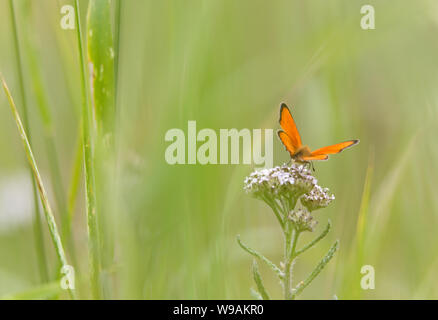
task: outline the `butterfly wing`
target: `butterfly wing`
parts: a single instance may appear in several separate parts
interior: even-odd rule
[[[305,161],[322,160],[328,160],[328,156],[326,155],[311,155],[309,156],[305,156],[301,157],[301,160]]]
[[[295,150],[302,146],[301,138],[300,136],[294,120],[289,109],[285,103],[282,103],[280,107],[280,117],[279,122],[283,130],[289,138],[290,142]],[[284,142],[280,136],[280,138],[283,142],[284,144]],[[288,147],[285,144],[286,148]]]
[[[358,141],[360,140],[350,140],[348,141],[347,141],[332,145],[321,148],[316,150],[311,153],[311,156],[318,156],[332,154],[336,154],[347,148],[348,148],[360,142]]]
[[[285,147],[288,152],[290,153],[291,157],[294,155],[296,149],[291,139],[284,131],[280,130],[278,130],[277,133],[279,138]]]

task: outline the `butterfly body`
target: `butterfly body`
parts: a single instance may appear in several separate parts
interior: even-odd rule
[[[289,109],[283,102],[280,107],[280,117],[279,122],[282,128],[282,129],[277,132],[279,138],[289,153],[292,159],[298,162],[308,163],[314,160],[328,160],[328,155],[338,153],[347,148],[359,143],[359,140],[350,140],[318,149],[313,151],[307,146],[302,144],[300,136],[294,120]]]
[[[312,156],[311,155],[311,151],[309,147],[305,145],[298,148],[296,149],[294,153],[290,153],[292,159],[299,162],[307,162],[301,159],[304,157]]]

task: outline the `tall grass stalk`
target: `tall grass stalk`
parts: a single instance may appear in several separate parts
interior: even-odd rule
[[[76,29],[77,33],[78,48],[80,61],[82,93],[82,131],[84,155],[84,167],[86,194],[86,209],[87,215],[89,258],[90,260],[92,296],[95,299],[101,299],[101,286],[100,275],[101,271],[100,252],[99,237],[97,217],[96,181],[95,183],[94,153],[95,135],[92,124],[92,111],[90,107],[89,97],[87,88],[88,88],[86,65],[84,57],[83,44],[83,37],[81,25],[79,1],[75,0]]]
[[[17,125],[24,148],[37,185],[40,196],[40,198],[43,208],[50,233],[58,259],[62,267],[69,266],[55,220],[52,211],[48,197],[33,154],[30,143],[26,134],[26,132],[21,120],[17,109],[9,89],[3,77],[1,79],[3,87],[8,99],[15,121]],[[75,298],[74,290],[69,290],[71,298]]]
[[[98,140],[104,139],[105,146],[112,145],[115,111],[114,96],[114,81],[115,75],[114,70],[115,52],[111,21],[111,8],[109,0],[90,0],[87,15],[87,53],[91,94],[91,106],[94,112],[95,119],[95,124],[97,128]]]
[[[87,15],[87,58],[89,70],[90,99],[94,117],[94,124],[97,132],[95,146],[95,163],[97,204],[99,213],[99,233],[102,245],[101,256],[103,293],[105,298],[111,295],[112,291],[109,271],[113,263],[114,257],[114,225],[113,221],[115,204],[113,188],[114,174],[114,148],[115,92],[115,79],[114,65],[115,53],[112,27],[111,4],[109,0],[90,0]]]
[[[32,187],[34,207],[34,222],[35,244],[40,275],[42,282],[48,281],[48,269],[45,250],[40,211],[39,210],[38,194],[37,187],[33,178],[32,177],[32,170],[29,166],[29,172],[32,183]],[[20,92],[22,101],[23,119],[24,127],[27,132],[30,132],[30,128],[28,118],[27,102],[25,93],[21,59],[20,48],[18,37],[17,26],[15,15],[14,1],[10,0],[9,3],[11,20],[12,22],[12,28],[14,40],[14,45]]]

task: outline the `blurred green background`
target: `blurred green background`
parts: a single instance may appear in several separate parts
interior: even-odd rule
[[[235,238],[238,233],[245,242],[279,264],[283,253],[282,235],[273,214],[266,205],[243,192],[243,180],[254,168],[250,165],[169,165],[164,160],[166,130],[180,128],[187,132],[187,120],[196,120],[198,129],[243,128],[278,128],[278,106],[283,101],[290,105],[304,142],[314,148],[349,139],[361,139],[360,145],[315,165],[318,182],[332,191],[337,198],[329,207],[314,214],[319,223],[315,233],[303,236],[299,243],[304,244],[323,229],[329,218],[334,228],[323,242],[299,258],[294,271],[295,281],[304,278],[336,238],[340,240],[340,250],[319,277],[304,292],[300,298],[331,299],[336,295],[340,299],[385,299],[438,298],[437,184],[438,82],[438,1],[373,1],[321,0],[299,1],[228,0],[152,1],[122,1],[117,112],[117,211],[107,227],[114,243],[114,257],[106,272],[111,284],[107,297],[142,299],[251,299],[249,288],[254,286],[250,270],[252,258],[238,247]],[[69,191],[80,124],[81,96],[80,71],[75,30],[62,30],[60,7],[73,1],[43,1],[15,0],[16,14],[33,149],[44,180],[54,198],[49,178],[52,166],[48,160],[42,122],[37,105],[39,90],[46,94],[53,119],[57,152],[65,192]],[[0,297],[41,286],[35,249],[31,187],[22,146],[4,93],[0,97]],[[8,1],[0,0],[0,68],[20,109],[21,100]],[[83,181],[81,181],[73,219],[77,266],[77,285],[81,297],[89,298],[87,239]],[[375,7],[376,30],[362,30],[360,7],[369,3]],[[366,264],[375,267],[375,290],[360,289],[360,267]],[[269,269],[261,264],[261,273],[273,298],[282,298],[280,285]],[[45,221],[43,221],[46,250],[51,280],[55,280],[57,264]],[[287,162],[290,158],[274,136],[274,166]],[[81,0],[82,21],[86,20],[87,1]],[[35,85],[35,69],[41,73],[40,86]]]

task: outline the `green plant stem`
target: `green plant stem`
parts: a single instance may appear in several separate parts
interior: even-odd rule
[[[29,174],[31,179],[34,205],[34,223],[35,245],[37,256],[38,265],[42,282],[47,282],[49,278],[48,275],[48,269],[45,250],[40,211],[39,208],[38,193],[36,184],[32,176],[32,169],[29,165]],[[16,20],[15,16],[14,1],[10,0],[9,2],[10,12],[14,42],[15,53],[21,97],[22,101],[23,117],[24,128],[28,132],[30,132],[30,128],[28,119],[27,102],[24,89],[24,84],[21,59]]]
[[[100,249],[98,232],[97,213],[96,190],[94,167],[94,136],[91,124],[91,113],[87,86],[86,67],[83,49],[83,39],[81,27],[79,4],[79,0],[75,0],[76,28],[77,32],[78,48],[80,61],[82,88],[82,118],[83,138],[84,158],[86,197],[86,204],[88,235],[88,240],[91,277],[92,297],[95,299],[101,299],[101,288],[100,275],[101,269],[99,247]]]
[[[62,267],[63,266],[67,266],[68,264],[62,243],[52,211],[44,185],[41,177],[27,136],[11,94],[4,79],[2,77],[2,84],[5,92],[8,98],[9,104],[19,131],[22,142],[31,168],[37,185],[48,226],[58,259]],[[69,289],[69,292],[72,298],[75,298],[74,290]]]
[[[289,263],[289,253],[291,241],[291,234],[289,230],[285,231],[284,262],[284,272],[285,276],[283,280],[284,298],[284,299],[288,300],[291,294],[291,273],[290,271],[291,267]],[[289,228],[290,223],[286,222],[287,228]]]
[[[293,225],[289,221],[286,223],[285,234],[285,254],[284,252],[285,260],[285,268],[284,272],[285,276],[283,280],[284,296],[285,300],[292,300],[292,278],[293,266],[294,260],[296,256],[296,248],[300,232],[291,226]]]

